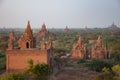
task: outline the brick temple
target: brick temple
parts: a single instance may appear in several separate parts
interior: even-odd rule
[[[41,37],[40,38],[42,37],[55,35],[53,34],[55,33],[49,32],[46,28],[46,26],[43,22],[41,29],[40,30],[36,35],[37,38]]]
[[[64,32],[69,32],[71,30],[66,26],[64,30]]]
[[[85,45],[82,37],[79,37],[79,38],[77,42],[73,47],[72,52],[72,58],[77,59],[82,59],[87,57],[87,53],[86,46]]]
[[[104,44],[103,46],[102,42],[100,35],[97,40],[95,45],[92,47],[91,54],[91,58],[94,59],[108,59],[108,52],[106,48],[105,46],[104,48]]]
[[[39,43],[41,43],[39,46],[41,47],[37,48],[36,47],[36,40],[31,29],[30,22],[31,21],[28,21],[27,28],[26,27],[24,35],[21,36],[18,41],[18,46],[16,49],[14,46],[15,39],[13,30],[11,33],[10,31],[8,43],[8,47],[6,51],[6,71],[11,72],[11,71],[14,72],[12,71],[19,72],[23,72],[25,68],[26,68],[28,64],[28,60],[32,59],[33,60],[35,64],[39,62],[40,63],[44,63],[49,65],[52,70],[53,62],[53,56],[52,41],[51,39],[48,39],[47,43],[45,40],[43,40]],[[45,27],[45,25],[42,26]]]

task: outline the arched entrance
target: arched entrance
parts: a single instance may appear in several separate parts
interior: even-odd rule
[[[26,46],[26,48],[29,48],[29,43],[27,41]]]

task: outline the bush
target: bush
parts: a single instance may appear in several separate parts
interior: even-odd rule
[[[115,64],[111,62],[107,62],[102,60],[95,59],[91,61],[84,66],[86,66],[90,68],[91,70],[95,70],[95,71],[99,72],[105,67],[110,68]]]
[[[23,74],[17,73],[11,73],[7,74],[1,77],[0,80],[28,80],[26,78]]]
[[[40,78],[38,79],[46,78],[46,75],[47,77],[50,73],[50,70],[49,65],[42,63],[44,64],[38,64],[40,63],[35,64],[34,65],[33,60],[29,60],[28,64],[29,62],[29,65],[27,69],[25,69],[25,73],[33,77],[34,78]]]
[[[87,61],[84,59],[79,59],[77,63],[77,64],[84,63]]]
[[[103,69],[104,71],[97,76],[96,80],[120,80],[120,65],[117,65],[113,66],[110,70],[109,68],[105,68]]]
[[[111,55],[111,59],[113,59],[115,61],[119,61],[120,59],[120,52],[119,54],[117,53],[112,53]]]
[[[117,41],[113,43],[112,44],[110,49],[111,51],[111,58],[115,60],[115,61],[119,61],[120,59],[120,47],[119,43],[120,45],[120,40],[118,41]]]
[[[97,80],[113,80],[113,74],[112,74],[109,72],[106,72],[99,74],[96,79]]]
[[[6,59],[4,55],[3,57],[1,54],[0,59],[0,70],[5,70],[6,66],[6,61],[5,63]]]

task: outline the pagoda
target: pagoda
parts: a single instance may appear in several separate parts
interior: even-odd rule
[[[30,21],[28,21],[27,26],[25,30],[24,35],[21,36],[18,41],[18,47],[14,48],[13,43],[14,45],[14,36],[13,32],[10,32],[8,43],[8,47],[6,51],[6,71],[9,72],[24,72],[24,70],[28,65],[28,61],[32,59],[34,62],[34,64],[39,63],[41,64],[42,63],[48,64],[50,66],[51,72],[53,68],[53,56],[52,41],[51,39],[48,39],[48,41],[45,41],[44,38],[41,42],[40,40],[41,44],[40,43],[39,47],[36,48],[36,40],[34,36],[33,37],[33,33],[30,25]]]
[[[41,30],[36,34],[36,37],[41,37],[39,38],[43,37],[53,35],[53,33],[48,31],[46,28],[46,26],[43,22]]]
[[[83,41],[83,38],[81,37],[80,36],[77,42],[73,47],[72,52],[72,58],[77,59],[82,59],[87,57],[87,52],[86,47]]]
[[[69,28],[66,26],[64,30],[64,32],[69,32]]]
[[[91,54],[91,58],[94,59],[107,59],[108,57],[108,52],[106,48],[105,46],[104,48],[104,44],[103,46],[102,41],[100,35],[97,40],[95,45],[92,47]]]

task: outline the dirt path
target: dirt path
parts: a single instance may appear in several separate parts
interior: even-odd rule
[[[67,61],[66,66],[64,66],[62,70],[57,73],[55,77],[55,80],[95,80],[96,76],[98,73],[90,70],[82,65],[80,64],[76,64],[76,62],[68,60],[68,63]]]

